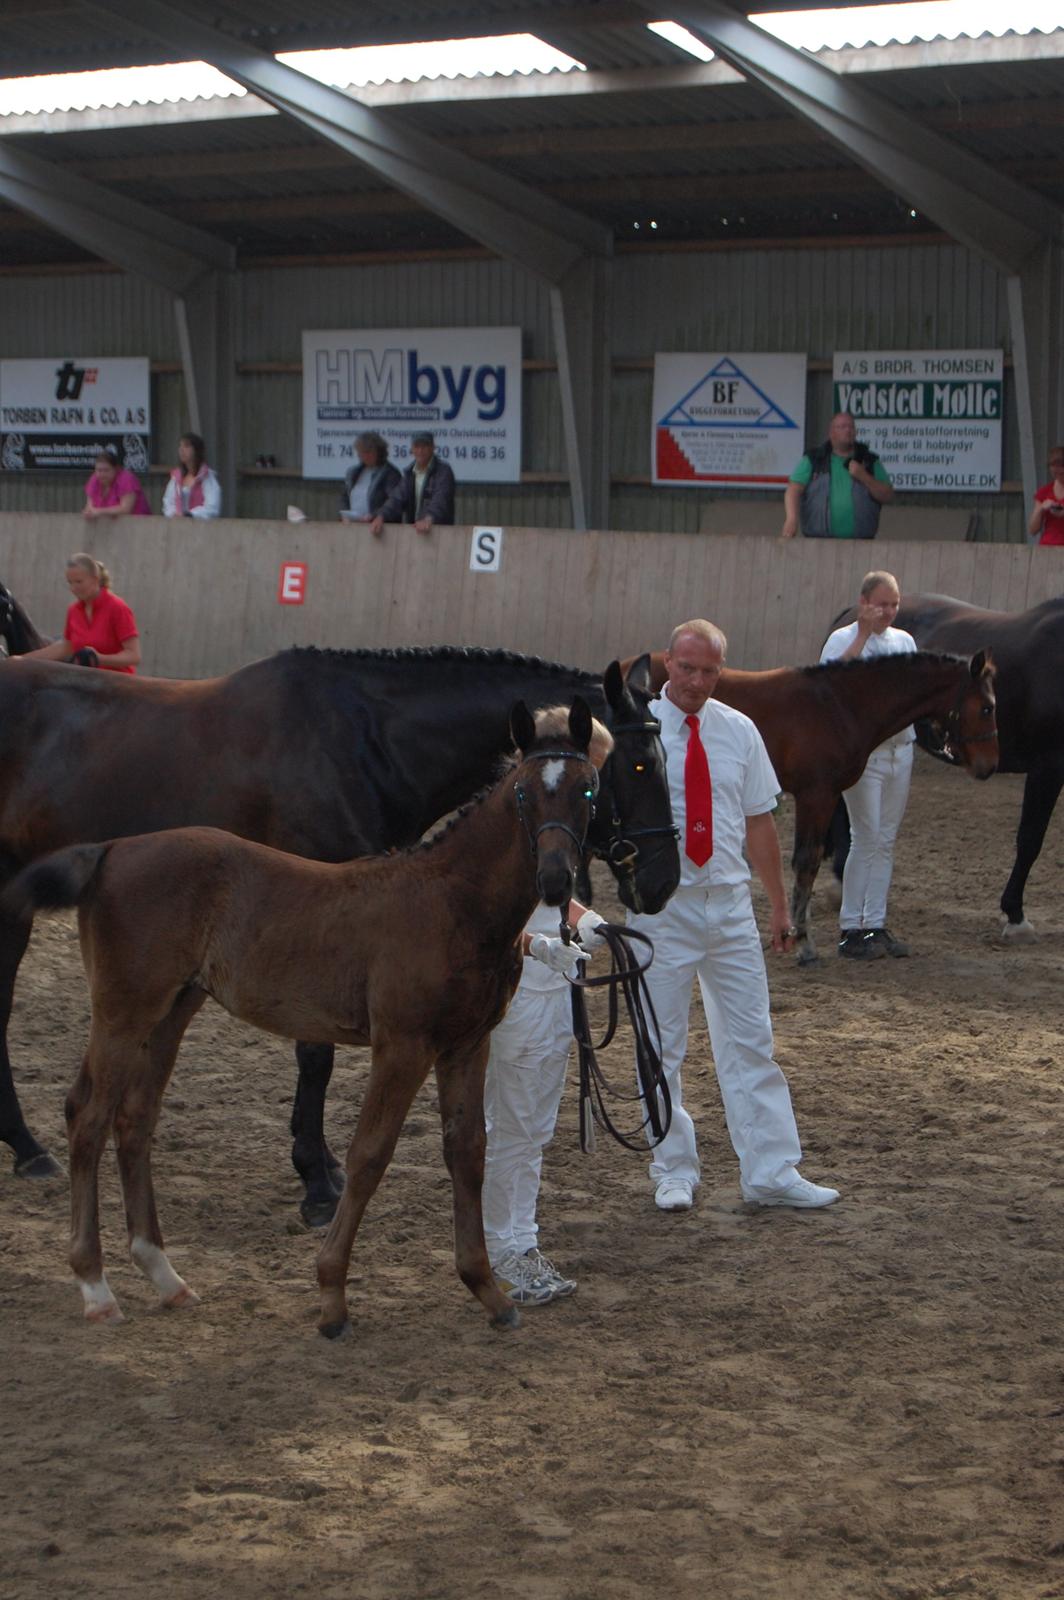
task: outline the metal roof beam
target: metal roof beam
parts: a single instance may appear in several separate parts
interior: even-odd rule
[[[685,0],[670,13],[747,77],[816,126],[883,184],[1006,274],[1018,273],[1046,239],[1064,236],[1064,213],[1043,198],[1014,183],[986,163],[928,129],[915,127],[913,119],[808,55],[779,41],[717,0]]]
[[[447,149],[434,139],[402,128],[396,120],[360,104],[358,100],[277,61],[272,55],[202,24],[162,0],[94,0],[97,7],[163,39],[187,58],[190,54],[208,62],[287,115],[302,124],[472,238],[551,283],[558,283],[585,254],[609,256],[613,236],[605,229],[482,164]]]
[[[218,239],[66,170],[0,142],[0,196],[10,205],[105,260],[152,281],[179,295],[185,292],[206,272],[234,267],[234,251]]]

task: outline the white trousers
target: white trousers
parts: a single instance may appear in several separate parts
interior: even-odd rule
[[[913,746],[912,742],[873,752],[858,783],[843,793],[851,825],[851,847],[844,870],[840,928],[883,928],[886,924],[888,892],[892,876],[894,847],[908,799],[913,765]]]
[[[519,985],[505,1018],[492,1033],[485,1085],[485,1122],[487,1134],[482,1210],[488,1257],[494,1267],[510,1250],[521,1254],[537,1245],[536,1211],[543,1153],[555,1130],[572,1038],[571,994],[569,989],[535,990]]]
[[[672,1123],[665,1141],[654,1150],[649,1173],[655,1186],[668,1176],[698,1184],[700,1171],[693,1121],[682,1104],[681,1066],[686,1052],[693,979],[698,978],[729,1135],[739,1161],[743,1193],[769,1192],[790,1183],[802,1154],[786,1079],[774,1059],[765,963],[748,883],[733,889],[678,888],[662,912],[654,916],[629,914],[628,924],[651,937],[656,954],[645,977],[661,1029],[663,1062],[672,1102]]]

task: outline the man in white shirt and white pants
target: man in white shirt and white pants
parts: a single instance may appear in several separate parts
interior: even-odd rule
[[[909,956],[909,946],[893,936],[886,924],[887,898],[892,876],[894,847],[907,804],[912,774],[914,731],[911,725],[873,750],[860,780],[843,795],[851,823],[851,847],[844,870],[838,954],[846,958],[864,960]],[[831,633],[822,649],[821,662],[867,660],[884,655],[916,652],[917,646],[910,633],[892,626],[900,605],[900,590],[892,574],[873,570],[862,580],[856,621]]]
[[[774,817],[779,785],[760,734],[747,716],[712,699],[726,655],[726,638],[714,624],[698,619],[675,628],[664,660],[669,676],[662,694],[649,709],[661,721],[673,812],[681,840],[681,880],[671,900],[657,916],[629,914],[628,924],[652,937],[655,958],[645,977],[661,1029],[663,1062],[672,1102],[672,1124],[666,1139],[654,1149],[650,1169],[657,1207],[666,1211],[689,1210],[701,1175],[693,1122],[683,1105],[680,1069],[686,1052],[693,978],[699,981],[730,1138],[740,1163],[740,1187],[744,1200],[761,1205],[819,1208],[838,1200],[838,1191],[808,1182],[796,1170],[802,1154],[786,1079],[774,1059],[765,961],[751,900],[749,859],[771,902],[772,948],[779,952],[793,947],[795,932],[790,920]]]

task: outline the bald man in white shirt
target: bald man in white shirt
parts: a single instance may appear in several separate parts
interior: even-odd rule
[[[663,1061],[672,1101],[672,1124],[666,1139],[654,1149],[649,1171],[659,1210],[688,1211],[701,1176],[693,1122],[682,1102],[681,1067],[686,1051],[693,979],[698,977],[730,1138],[739,1161],[742,1199],[753,1204],[815,1209],[838,1200],[837,1190],[809,1182],[796,1171],[802,1155],[786,1079],[774,1059],[765,963],[751,899],[750,866],[757,872],[771,903],[771,947],[779,952],[793,948],[794,941],[773,814],[780,787],[760,735],[749,717],[712,699],[726,655],[726,637],[714,624],[699,618],[675,628],[665,658],[669,681],[649,710],[661,720],[673,811],[681,842],[681,881],[670,901],[657,916],[629,914],[629,925],[651,936],[655,954],[646,979],[661,1029]],[[708,782],[699,779],[708,758]]]

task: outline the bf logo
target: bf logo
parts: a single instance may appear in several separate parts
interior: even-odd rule
[[[502,527],[473,527],[470,561],[470,570],[474,572],[491,573],[500,571],[503,534]]]

